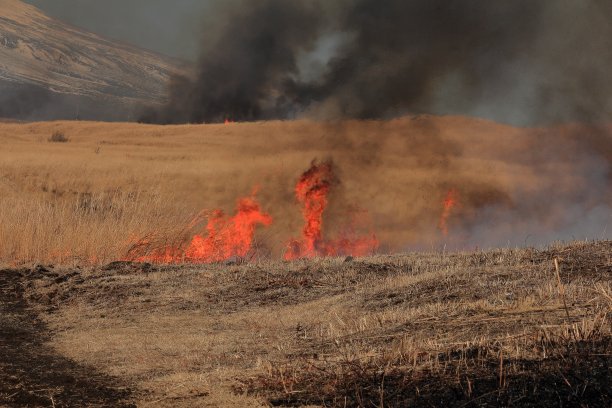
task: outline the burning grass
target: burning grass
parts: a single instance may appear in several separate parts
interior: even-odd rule
[[[228,217],[220,210],[214,211],[210,214],[202,213],[191,222],[187,229],[188,230],[202,221],[206,222],[206,226],[202,232],[193,236],[190,242],[186,247],[180,242],[159,247],[159,238],[150,240],[147,238],[138,240],[128,251],[127,260],[164,264],[197,263],[210,263],[226,261],[233,258],[243,260],[258,254],[253,251],[253,241],[257,225],[269,226],[273,222],[272,218],[261,210],[254,196],[238,200],[235,216]]]
[[[287,261],[302,258],[306,258],[347,255],[352,256],[365,256],[375,253],[379,244],[373,232],[370,236],[351,236],[347,234],[342,238],[334,240],[324,239],[323,234],[323,216],[328,204],[330,192],[334,184],[338,183],[334,170],[334,166],[331,161],[326,163],[319,163],[313,162],[310,168],[301,176],[296,185],[295,190],[296,199],[303,207],[302,211],[305,222],[301,239],[291,239],[284,257]],[[343,227],[344,231],[351,231],[353,226]]]
[[[178,243],[156,247],[156,242],[147,238],[137,241],[128,252],[127,260],[163,264],[198,263],[210,263],[231,260],[253,260],[261,255],[254,251],[253,243],[257,226],[268,227],[273,223],[272,217],[261,209],[254,192],[252,196],[240,199],[234,216],[229,218],[220,210],[216,210],[209,214],[203,211],[189,224],[188,231],[203,220],[206,224],[204,231],[193,236],[189,244]],[[313,161],[311,168],[300,177],[295,189],[297,201],[303,206],[302,212],[305,222],[301,238],[290,240],[284,258],[288,260],[346,255],[351,256],[364,256],[373,254],[379,245],[374,234],[369,237],[352,236],[346,233],[344,237],[334,240],[326,240],[323,236],[323,216],[327,206],[331,187],[335,180],[332,162],[319,165]],[[354,232],[354,225],[346,229]]]
[[[564,238],[581,238],[585,227],[593,239],[609,237],[609,174],[605,173],[609,138],[600,128],[598,134],[580,126],[549,129],[518,129],[476,119],[420,116],[388,121],[347,121],[335,123],[277,122],[225,125],[156,127],[143,125],[68,122],[0,124],[0,262],[11,265],[46,263],[70,265],[98,265],[123,259],[182,262],[218,261],[222,259],[291,258],[310,256],[366,255],[374,252],[391,253],[408,249],[465,248],[538,244]],[[247,228],[240,245],[224,244],[242,211],[235,205],[242,197],[250,201],[254,185],[258,187],[259,220]],[[49,135],[58,132],[70,139],[70,143],[47,143]],[[321,160],[308,168],[314,157]]]

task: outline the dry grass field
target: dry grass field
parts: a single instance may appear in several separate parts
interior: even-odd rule
[[[612,243],[608,226],[612,153],[609,133],[573,124],[546,129],[521,129],[470,118],[418,116],[386,121],[321,123],[304,121],[219,125],[158,126],[80,122],[0,123],[0,405],[24,407],[122,406],[165,407],[335,406],[339,407],[472,406],[554,406],[609,407],[612,354]],[[274,219],[270,227],[258,226],[251,254],[215,264],[159,264],[134,261],[130,256],[136,242],[185,243],[206,225],[200,216],[218,208],[232,215],[238,199],[255,193],[262,209]],[[294,185],[314,159],[333,161],[338,182],[333,185],[324,219],[326,237],[337,237],[354,217],[363,217],[381,244],[373,256],[281,260],[291,238],[299,236],[304,224]],[[594,239],[540,246],[565,237],[584,238]],[[451,195],[458,205],[448,207]]]
[[[610,316],[612,305],[612,241],[554,246],[545,250],[511,249],[465,253],[428,253],[380,256],[350,260],[336,258],[316,260],[261,262],[239,265],[166,266],[119,262],[91,269],[42,267],[0,271],[1,320],[0,345],[0,402],[12,406],[134,406],[144,407],[357,406],[361,407],[450,406],[552,406],[609,407],[611,402],[612,338]]]
[[[612,138],[582,127],[569,126],[546,129],[522,129],[471,118],[422,116],[388,121],[320,123],[312,122],[275,122],[223,125],[152,126],[133,124],[70,122],[0,124],[0,263],[16,265],[40,262],[79,265],[95,265],[123,259],[135,242],[148,236],[165,243],[189,239],[188,225],[201,210],[221,209],[232,215],[238,198],[248,196],[256,189],[261,208],[273,217],[273,225],[257,230],[256,240],[261,254],[280,259],[290,238],[299,235],[304,221],[293,193],[295,183],[313,159],[334,161],[340,183],[334,187],[325,216],[325,232],[334,237],[357,214],[366,214],[367,223],[375,231],[383,253],[420,249],[538,245],[560,239],[609,238],[609,209],[600,205],[612,202],[611,175],[603,173],[612,159]],[[438,225],[448,190],[458,191],[459,204],[448,219],[449,236],[445,238]],[[55,132],[68,140],[64,142],[51,142]]]

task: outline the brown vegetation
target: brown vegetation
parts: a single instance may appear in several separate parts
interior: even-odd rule
[[[58,406],[84,404],[110,406],[135,402],[139,406],[168,407],[215,406],[358,406],[362,407],[447,406],[563,406],[608,407],[612,401],[609,370],[612,364],[612,338],[610,318],[612,303],[612,241],[555,246],[545,250],[511,249],[465,253],[425,253],[364,258],[201,266],[167,267],[120,262],[94,269],[44,267],[0,272],[2,287],[11,282],[22,290],[24,309],[11,313],[38,315],[45,331],[52,334],[42,351],[52,350],[71,364],[56,365],[56,372],[73,382],[50,381],[50,387],[21,377],[35,370],[8,368],[15,380],[0,387],[0,402],[12,403],[15,396],[37,398],[31,401],[55,401]],[[96,381],[99,393],[84,392],[82,386]],[[41,361],[40,354],[31,353],[34,363]],[[20,348],[40,347],[25,341]]]
[[[54,143],[65,143],[69,142],[69,140],[63,133],[59,131],[56,131],[52,133],[53,134],[49,137],[48,141]]]
[[[295,183],[313,159],[333,159],[340,182],[334,190],[324,219],[326,234],[332,237],[353,214],[367,210],[383,252],[450,247],[467,248],[546,243],[562,237],[604,238],[606,226],[587,212],[612,201],[609,176],[600,172],[611,161],[608,135],[590,134],[588,128],[520,129],[480,120],[457,117],[416,117],[387,121],[351,121],[332,123],[300,122],[270,122],[253,124],[160,126],[71,122],[0,125],[0,262],[16,265],[34,262],[70,264],[99,264],[122,259],[137,240],[154,236],[160,243],[187,240],[185,228],[200,210],[222,209],[232,215],[238,198],[250,195],[254,188],[259,186],[258,198],[263,210],[271,215],[275,223],[255,236],[262,253],[278,260],[286,250],[287,242],[301,232],[303,222],[300,207],[293,194]],[[457,192],[459,204],[444,223],[450,234],[446,238],[438,227],[449,188]],[[567,221],[592,220],[584,233],[579,229],[565,229]],[[46,143],[50,134],[61,132],[71,143]]]
[[[599,171],[609,162],[608,135],[578,138],[586,128],[518,129],[478,120],[455,117],[416,117],[384,122],[278,122],[205,126],[158,126],[68,122],[0,125],[0,262],[9,268],[0,272],[0,406],[141,406],[164,407],[219,406],[497,406],[501,405],[610,407],[612,242],[604,240],[555,245],[545,250],[513,248],[450,252],[444,246],[472,247],[474,235],[489,247],[527,226],[554,235],[568,214],[582,221],[576,209],[596,208],[610,193],[610,175]],[[220,264],[167,266],[121,261],[137,241],[153,237],[159,242],[188,242],[187,225],[203,209],[221,208],[231,213],[238,197],[251,194],[255,186],[263,210],[271,214],[275,224],[256,233],[255,255],[250,263],[236,258]],[[331,195],[324,228],[332,232],[354,211],[368,210],[383,251],[398,255],[280,261],[289,239],[301,230],[303,221],[292,191],[297,179],[315,157],[333,160],[341,184]],[[47,143],[51,133],[62,132],[71,143]],[[456,191],[458,205],[448,212],[448,190]],[[449,238],[439,229],[442,214]],[[405,254],[417,246],[427,250]]]

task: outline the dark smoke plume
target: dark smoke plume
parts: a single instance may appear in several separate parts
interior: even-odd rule
[[[478,0],[355,0],[307,1],[265,0],[254,2],[233,0],[227,2],[206,21],[203,28],[205,38],[200,63],[193,77],[175,77],[170,87],[170,102],[162,110],[151,110],[141,117],[143,121],[160,123],[209,122],[301,117],[340,118],[385,118],[410,113],[447,113],[472,115],[520,125],[576,120],[599,121],[608,118],[612,110],[612,81],[607,72],[612,65],[611,26],[612,3],[602,0],[523,0],[501,1]]]
[[[286,104],[283,100],[285,83],[291,76],[297,74],[297,52],[299,48],[312,45],[318,36],[320,21],[316,7],[310,6],[308,1],[293,1],[263,0],[254,5],[243,1],[238,8],[227,7],[217,11],[216,16],[224,22],[218,32],[206,32],[208,38],[203,57],[195,79],[176,76],[170,85],[171,101],[162,111],[146,113],[142,121],[167,123],[184,122],[219,122],[225,119],[240,120],[252,120],[284,117]]]

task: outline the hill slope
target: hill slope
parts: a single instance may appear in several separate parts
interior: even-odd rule
[[[92,118],[105,119],[127,119],[132,109],[137,105],[158,103],[164,99],[164,88],[171,72],[179,69],[174,61],[144,50],[108,40],[49,17],[36,8],[17,0],[0,0],[0,116],[24,119]]]

